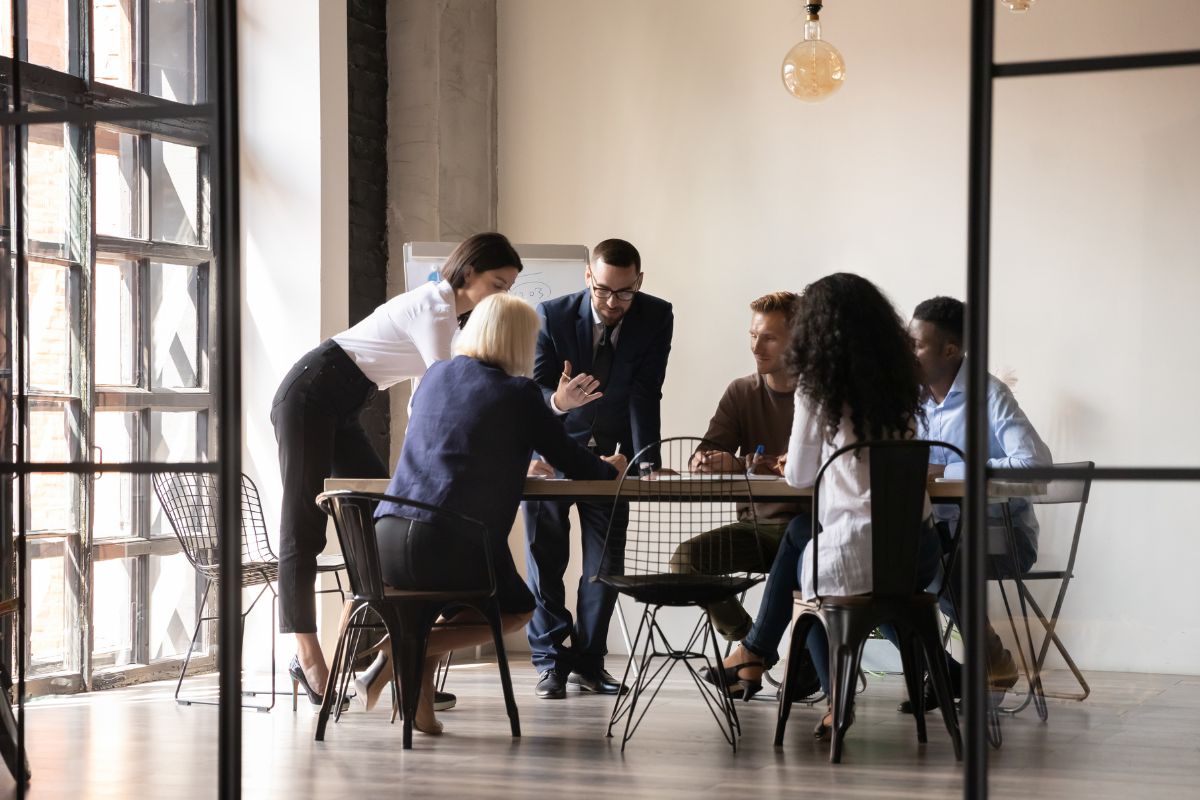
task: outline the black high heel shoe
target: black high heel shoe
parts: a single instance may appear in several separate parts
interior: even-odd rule
[[[747,667],[763,667],[762,662],[745,662],[731,667],[723,667],[725,683],[730,697],[747,701],[762,690],[763,685],[761,677],[755,680],[746,679],[739,677],[740,669]],[[709,683],[719,687],[720,683],[717,672],[707,667],[700,669],[700,676]]]
[[[297,711],[299,688],[302,687],[314,711],[319,709],[323,702],[323,693],[316,692],[310,685],[296,655],[293,657],[287,669],[292,680],[293,698],[293,711]],[[349,702],[349,698],[345,696],[342,700],[342,710],[347,709]]]
[[[833,711],[827,711],[822,717],[814,729],[813,734],[815,740],[826,742],[831,740],[833,731]],[[849,712],[849,716],[847,727],[853,725],[855,718],[854,710],[852,707]]]

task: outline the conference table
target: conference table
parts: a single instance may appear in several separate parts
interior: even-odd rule
[[[617,480],[582,480],[526,478],[523,494],[523,500],[555,500],[571,502],[608,502],[615,498],[618,485]],[[673,478],[668,480],[648,479],[628,479],[621,484],[621,497],[633,501],[649,501],[690,496],[702,496],[711,492],[713,479]],[[721,489],[721,499],[733,502],[761,502],[768,503],[787,502],[812,497],[812,487],[792,488],[782,478],[727,481],[737,485]],[[329,478],[324,483],[325,491],[346,490],[379,493],[386,493],[389,479]],[[939,479],[929,481],[928,489],[931,500],[936,503],[961,503],[965,488],[964,481]],[[989,494],[994,497],[1009,497],[1035,493],[1031,491],[1020,491],[1022,484],[993,482],[989,486]],[[748,493],[740,490],[748,486]]]
[[[623,483],[616,480],[583,480],[526,478],[522,500],[553,500],[573,502],[612,502],[620,485],[620,497],[636,502],[643,502],[692,496],[711,498],[714,482],[735,485],[721,487],[720,500],[728,502],[754,502],[775,503],[801,500],[812,497],[812,487],[791,487],[781,478],[744,480],[739,476],[731,476],[734,480],[721,480],[715,476],[691,480],[685,476],[673,476],[669,479],[641,478],[626,479]],[[931,501],[935,504],[960,505],[965,489],[965,481],[941,479],[930,479],[927,487]],[[325,491],[345,490],[376,493],[386,493],[390,479],[330,478],[324,482]],[[996,499],[1037,494],[1044,488],[1040,484],[993,481],[988,484],[990,497]],[[632,647],[624,615],[618,606],[618,621],[627,646]]]

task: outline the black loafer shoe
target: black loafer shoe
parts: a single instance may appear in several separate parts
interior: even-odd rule
[[[536,696],[543,699],[564,699],[566,695],[566,683],[560,673],[553,669],[549,669],[541,673],[535,689]]]
[[[628,687],[624,686],[607,671],[603,669],[595,673],[572,672],[567,682],[578,685],[581,692],[611,695],[628,693]]]
[[[435,693],[434,708],[435,712],[448,710],[455,707],[457,700],[456,695],[449,692],[437,691]]]

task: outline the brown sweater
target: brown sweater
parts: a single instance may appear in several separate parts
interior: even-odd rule
[[[786,454],[793,420],[794,396],[792,392],[777,392],[770,389],[762,375],[755,374],[733,380],[728,386],[709,424],[705,438],[730,450],[743,457],[753,455],[758,445],[764,446],[764,456],[778,456]],[[755,515],[759,523],[785,523],[805,509],[797,504],[759,503],[755,505]],[[739,506],[739,516],[744,520],[749,518],[749,506]]]

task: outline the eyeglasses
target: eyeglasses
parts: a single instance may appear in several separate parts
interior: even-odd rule
[[[594,296],[600,300],[607,300],[615,296],[619,301],[626,302],[631,301],[635,296],[639,290],[638,284],[628,288],[619,290],[615,290],[611,288],[596,284],[592,281],[590,288]]]

